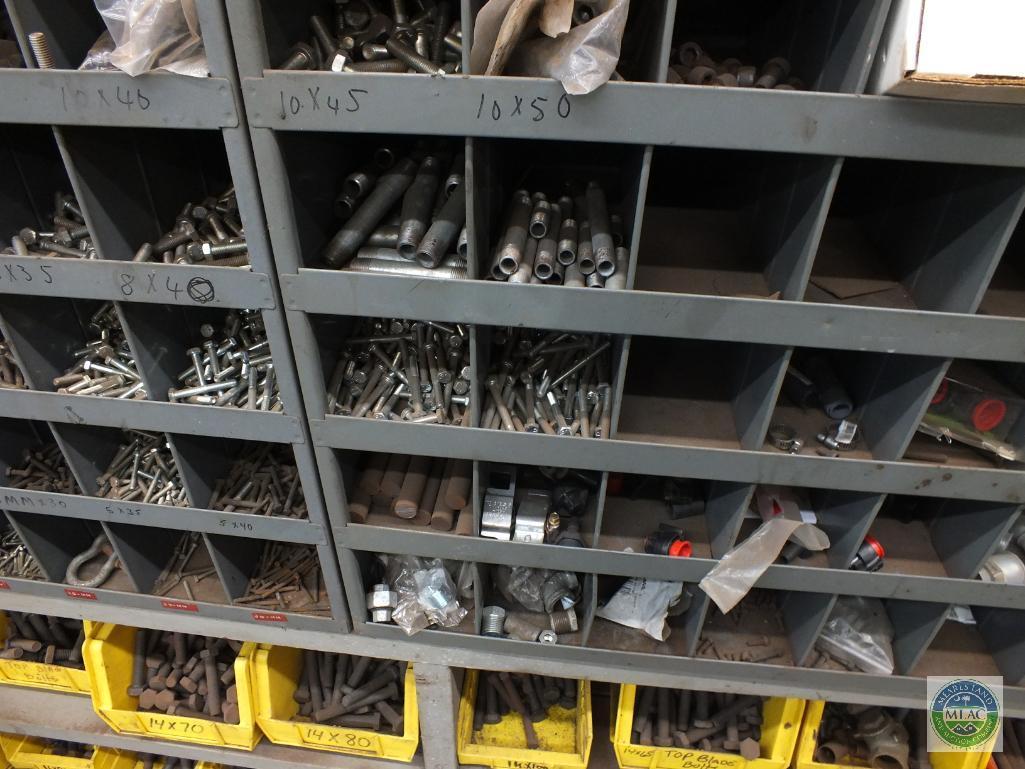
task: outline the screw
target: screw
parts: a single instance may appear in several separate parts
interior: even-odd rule
[[[40,32],[33,32],[28,35],[28,40],[38,67],[41,69],[54,69],[56,66],[48,41],[44,33]]]

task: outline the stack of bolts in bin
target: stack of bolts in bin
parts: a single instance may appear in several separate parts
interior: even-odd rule
[[[393,735],[402,735],[404,725],[404,682],[407,663],[387,660],[377,660],[367,657],[304,650],[302,671],[293,697],[299,708],[297,721],[311,721],[332,726],[382,731],[382,718]]]
[[[24,463],[22,467],[9,467],[6,472],[8,487],[27,490],[72,494],[79,493],[79,488],[66,463],[65,459],[56,443],[39,449],[27,449],[23,451]]]
[[[233,600],[234,604],[298,613],[315,614],[328,612],[329,608],[321,604],[323,588],[319,563],[315,547],[268,542],[258,565],[248,585],[246,595]]]
[[[77,362],[62,375],[54,378],[53,383],[59,393],[79,395],[89,395],[122,399],[145,399],[147,394],[136,367],[135,361],[120,323],[115,306],[112,302],[105,302],[91,317],[86,329],[99,337],[87,342],[85,346],[73,352]]]
[[[14,358],[9,345],[0,333],[0,389],[26,389],[27,385],[18,365]]]
[[[605,193],[598,181],[587,183],[585,193],[572,197],[566,194],[553,201],[540,191],[531,195],[524,189],[514,193],[492,260],[490,274],[493,279],[514,283],[552,284],[579,287],[625,289],[630,252],[624,245],[623,223],[620,217],[609,213]]]
[[[371,514],[397,517],[419,525],[442,531],[451,531],[455,525],[455,534],[472,535],[471,475],[473,466],[470,460],[432,458],[428,457],[378,453],[372,455],[357,480],[348,508],[350,519],[356,523],[364,523]]]
[[[84,632],[81,620],[60,618],[36,614],[28,614],[10,611],[7,615],[9,620],[7,637],[0,655],[0,659],[11,659],[55,665],[83,670],[82,645],[84,641]]]
[[[133,261],[232,267],[248,265],[249,261],[247,242],[238,209],[238,205],[234,187],[230,187],[218,196],[208,197],[198,204],[188,202],[179,213],[171,230],[165,233],[157,241],[143,244],[135,254]]]
[[[257,444],[249,449],[235,462],[226,478],[217,481],[209,505],[211,509],[228,512],[239,512],[248,514],[302,518],[308,517],[307,507],[295,462],[287,446],[276,444]]]
[[[10,246],[4,249],[3,253],[7,255],[28,256],[63,257],[86,259],[97,259],[98,255],[81,210],[73,197],[57,193],[55,197],[55,211],[49,225],[44,229],[29,227],[22,228],[17,235],[11,238]]]
[[[611,341],[607,335],[536,331],[524,329],[508,328],[494,332],[492,363],[485,381],[487,391],[481,423],[483,428],[536,433],[541,432],[551,435],[608,438],[611,420],[610,351]]]
[[[45,576],[34,558],[13,528],[10,527],[0,535],[0,577],[8,577],[35,580],[43,580]]]
[[[393,150],[383,147],[376,151],[371,162],[347,176],[335,204],[335,213],[344,224],[325,248],[323,259],[329,267],[346,269],[350,271],[446,278],[466,278],[466,228],[465,157],[462,151],[453,152],[442,142],[432,146],[420,145],[408,156],[397,156]]]
[[[577,706],[578,682],[572,679],[562,679],[539,675],[481,672],[478,681],[474,711],[473,730],[477,732],[482,731],[485,726],[499,723],[505,715],[515,711],[522,719],[528,750],[541,748],[534,725],[549,717],[551,708],[556,707],[571,710]]]
[[[391,15],[380,12],[374,3],[363,0],[336,3],[333,25],[320,16],[309,17],[311,41],[297,43],[279,69],[288,70],[323,70],[335,72],[376,72],[442,74],[461,71],[462,38],[458,3],[453,0],[430,2],[423,0],[391,0]]]
[[[132,429],[124,431],[126,440],[118,449],[105,472],[97,478],[97,495],[122,502],[134,501],[183,507],[189,506],[189,502],[174,458],[165,435]]]
[[[168,389],[168,399],[174,402],[280,412],[283,408],[279,394],[276,374],[262,316],[259,310],[231,310],[227,315],[219,337],[214,326],[208,323],[201,325],[202,346],[188,349],[187,353],[192,365],[177,375],[182,387]]]
[[[932,769],[927,746],[928,732],[925,712],[865,705],[830,703],[825,704],[817,735],[814,760],[823,763],[857,766],[890,767],[897,769]],[[911,753],[911,738],[909,732],[914,732],[915,752]]]
[[[172,632],[138,629],[135,638],[131,683],[127,691],[130,696],[137,697],[139,709],[146,711],[159,710],[171,715],[220,721],[232,724],[239,723],[238,695],[235,680],[234,662],[243,644],[237,641]]]
[[[790,77],[791,66],[788,60],[781,57],[774,57],[765,62],[761,69],[751,65],[746,65],[737,58],[730,57],[717,62],[708,55],[697,42],[689,41],[672,50],[667,75],[667,82],[674,84],[706,85],[730,87],[752,87],[762,89],[789,90],[805,90],[806,86],[799,78]]]
[[[468,425],[470,417],[471,394],[468,329],[463,325],[387,318],[370,318],[357,324],[352,336],[347,339],[328,384],[328,413],[350,416],[437,424]]]
[[[631,742],[643,745],[739,754],[748,760],[759,759],[763,697],[751,695],[741,695],[650,687],[638,687],[634,710]]]

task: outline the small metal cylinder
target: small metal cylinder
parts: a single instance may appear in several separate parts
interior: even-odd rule
[[[483,608],[481,635],[493,637],[502,637],[504,634],[504,628],[506,617],[506,611],[502,607],[496,606],[488,606]]]
[[[404,194],[400,219],[398,243],[398,251],[404,257],[411,260],[416,258],[417,248],[427,230],[432,205],[439,181],[441,170],[440,158],[429,154],[421,163],[413,180]]]
[[[505,275],[511,275],[516,272],[523,257],[523,252],[528,235],[528,227],[533,205],[529,196],[525,192],[519,191],[514,196],[507,227],[502,239],[496,258],[497,268]]]
[[[466,199],[464,183],[460,181],[453,190],[423,238],[416,250],[416,259],[422,266],[432,269],[438,265],[449,252],[456,241],[464,224],[466,216]]]

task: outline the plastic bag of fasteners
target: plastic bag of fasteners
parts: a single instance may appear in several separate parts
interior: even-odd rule
[[[838,600],[816,643],[816,648],[845,664],[851,665],[867,673],[891,675],[894,668],[892,641],[894,632],[883,604],[879,599],[850,596],[841,596]]]
[[[584,3],[567,0],[489,0],[477,14],[470,60],[472,74],[548,77],[559,80],[568,94],[575,95],[590,93],[608,81],[616,70],[629,9],[629,0],[596,0]]]
[[[500,591],[506,599],[517,603],[530,612],[549,612],[572,608],[578,602],[580,594],[579,582],[574,572],[554,571],[518,566],[498,566],[496,572],[496,583]]]
[[[386,557],[386,579],[397,594],[397,602],[392,614],[392,621],[410,636],[435,624],[444,627],[455,627],[467,616],[467,610],[460,605],[455,584],[441,559],[427,559],[413,556]]]
[[[157,69],[163,69],[182,75],[205,78],[209,75],[195,0],[93,0],[108,29],[113,47],[108,53],[101,37],[90,51],[81,69],[105,69],[108,64],[133,76]]]

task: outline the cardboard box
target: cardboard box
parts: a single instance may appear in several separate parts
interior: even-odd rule
[[[1025,47],[1021,41],[1025,23],[1025,3],[1021,0],[894,0],[884,34],[875,61],[868,91],[874,93],[956,100],[1013,103],[1025,103]]]

